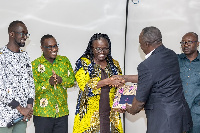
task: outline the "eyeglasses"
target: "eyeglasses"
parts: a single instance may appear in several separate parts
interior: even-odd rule
[[[55,48],[56,50],[58,48],[59,44],[57,44],[53,46],[41,46],[48,49],[49,50],[51,50]]]
[[[190,46],[194,43],[198,41],[181,41],[180,44],[183,45],[188,44],[186,45]]]
[[[102,48],[104,49],[100,48],[95,48],[95,52],[96,51],[99,53],[103,51],[104,52],[108,52],[109,50],[109,48]]]
[[[30,36],[30,34],[21,32],[17,32],[13,31],[16,33],[20,34],[22,36],[20,37],[25,37],[25,35],[28,39]]]

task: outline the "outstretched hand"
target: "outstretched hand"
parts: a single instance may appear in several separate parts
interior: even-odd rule
[[[110,85],[108,86],[116,87],[120,87],[124,85],[125,83],[125,82],[124,78],[119,75],[115,75],[111,77],[110,80]]]
[[[111,78],[115,80],[122,80],[125,84],[125,80],[122,75],[113,75]]]
[[[120,113],[125,113],[126,111],[126,109],[117,108],[113,108],[113,111],[116,111]]]

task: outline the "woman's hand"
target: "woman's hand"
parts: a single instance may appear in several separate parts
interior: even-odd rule
[[[99,81],[97,84],[97,88],[100,88],[104,86],[109,85],[111,87],[120,87],[124,85],[125,81],[123,78],[111,77],[112,78],[107,78]]]
[[[121,80],[113,79],[111,77],[109,85],[111,87],[122,87],[124,84],[125,83]]]
[[[116,87],[120,87],[124,85],[125,84],[125,80],[122,76],[118,75],[115,75],[110,78],[110,82],[109,86]]]

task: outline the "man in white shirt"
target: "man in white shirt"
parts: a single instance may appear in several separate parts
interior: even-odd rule
[[[33,77],[30,59],[27,53],[21,50],[20,47],[24,47],[26,40],[29,36],[27,28],[22,21],[14,21],[8,26],[9,41],[7,45],[0,49],[0,111],[0,133],[25,133],[26,131],[27,122],[32,116],[32,112],[33,112],[32,108],[35,94],[35,90]],[[24,115],[23,121],[18,122],[13,126],[9,128],[7,126],[8,123]]]

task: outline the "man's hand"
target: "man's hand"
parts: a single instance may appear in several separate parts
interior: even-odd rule
[[[113,75],[111,78],[111,79],[116,80],[121,80],[122,83],[125,83],[125,80],[122,75]]]
[[[27,104],[27,107],[25,107],[30,109],[30,112],[29,113],[26,117],[26,122],[28,118],[29,121],[32,117],[33,113],[33,111],[32,104]]]
[[[30,120],[30,119],[32,116],[33,112],[32,105],[30,106],[28,103],[29,106],[25,108],[20,105],[15,108],[20,112],[20,115],[21,113],[24,117],[23,120],[26,121]]]
[[[131,106],[126,103],[126,108],[127,112],[133,115],[134,115],[131,108],[133,107]]]
[[[54,86],[52,85],[56,84],[57,80],[55,80],[55,79],[52,75],[49,80],[50,85]]]
[[[140,112],[143,108],[145,104],[145,102],[141,102],[139,101],[134,97],[132,104],[132,106],[131,106],[126,103],[126,106],[127,112],[133,115],[135,115],[135,114]]]
[[[116,111],[120,113],[125,113],[126,111],[126,109],[117,108],[113,108],[113,111]]]
[[[115,75],[111,77],[110,80],[109,86],[116,87],[122,87],[125,83],[125,82],[124,78],[119,75]]]
[[[118,80],[110,79],[109,86],[115,87],[119,87],[124,85],[125,84],[120,81],[122,80]]]
[[[56,74],[57,83],[60,84],[62,83],[62,77],[61,77],[57,75]]]
[[[62,82],[62,77],[58,76],[55,72],[56,71],[52,70],[52,75],[49,80],[50,85],[52,85],[52,86],[57,84],[61,84]]]
[[[117,78],[123,78],[125,83],[126,82],[138,83],[138,75],[113,75],[112,77],[116,79]]]

